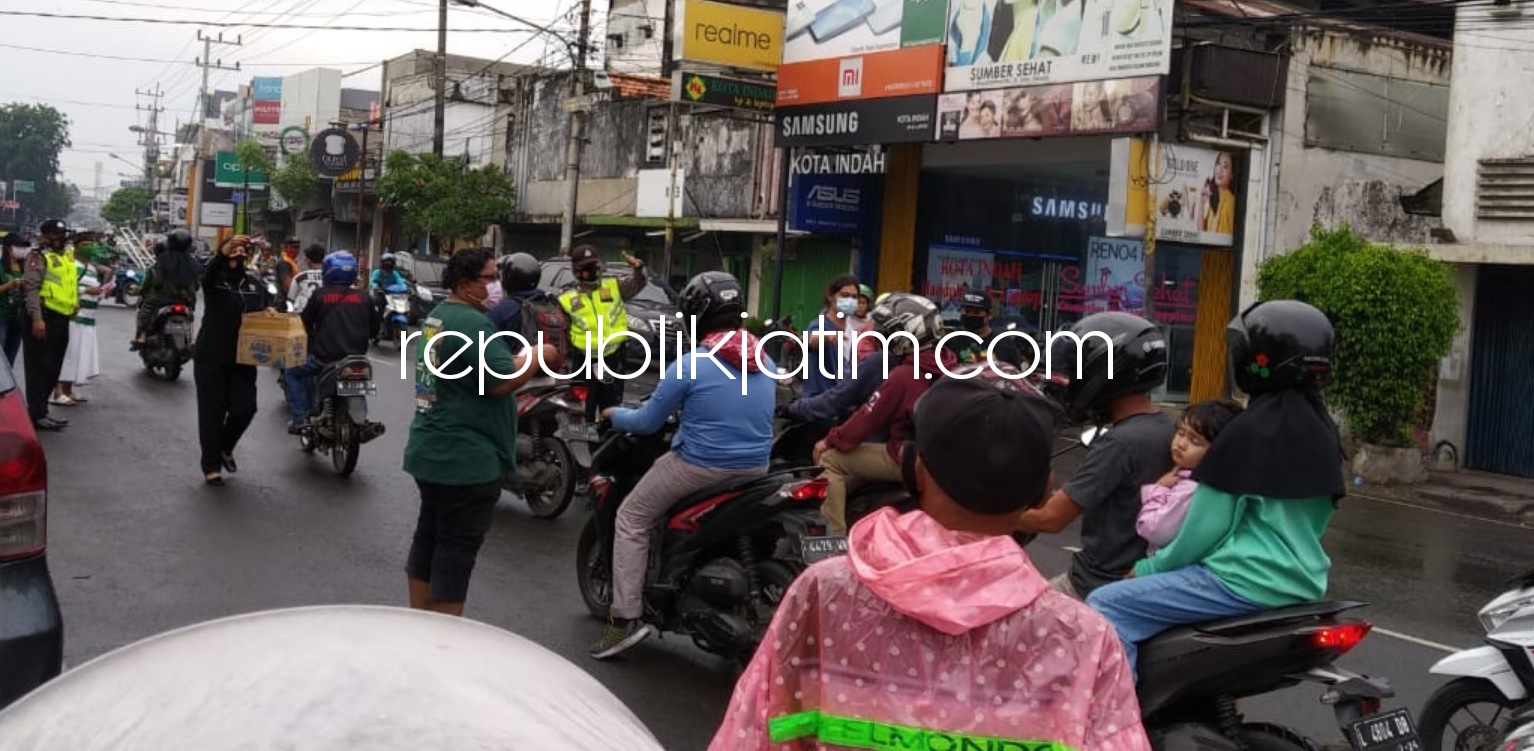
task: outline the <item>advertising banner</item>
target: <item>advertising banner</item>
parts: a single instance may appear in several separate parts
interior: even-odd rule
[[[783,50],[784,16],[782,12],[703,0],[686,0],[681,6],[680,21],[676,32],[679,59],[736,68],[770,71],[778,70]]]
[[[809,61],[839,58],[921,46],[933,46],[942,44],[946,12],[946,0],[790,0],[783,58],[784,65]]]
[[[1241,183],[1233,153],[1164,142],[1159,147],[1159,159],[1142,139],[1118,139],[1112,143],[1111,154],[1110,195],[1106,234],[1118,237],[1144,235],[1148,216],[1154,218],[1156,239],[1165,241],[1228,247],[1233,246],[1236,221],[1241,212],[1238,188]],[[1158,165],[1153,182],[1150,178],[1152,162]]]
[[[252,79],[252,90],[251,97],[253,101],[281,101],[283,78],[259,78]]]
[[[939,96],[936,140],[945,141],[1130,132],[1143,132],[1157,128],[1160,76],[947,94]]]
[[[942,81],[942,47],[931,45],[848,57],[812,61],[783,66],[778,73],[778,107],[845,100],[869,99],[939,93]]]
[[[240,188],[247,185],[247,177],[234,152],[226,151],[221,151],[216,154],[215,169],[215,185],[219,187]],[[257,187],[266,185],[269,177],[261,170],[252,170],[248,177],[248,186]]]
[[[229,227],[234,225],[235,208],[233,203],[205,203],[201,204],[200,225],[207,226]]]
[[[280,123],[281,101],[253,101],[252,123],[259,124],[274,125]]]
[[[668,216],[668,209],[673,217],[684,217],[685,197],[685,171],[677,168],[673,187],[671,169],[649,169],[637,171],[636,188],[636,217],[664,218]]]
[[[831,235],[861,235],[869,229],[870,217],[878,214],[878,189],[881,183],[879,176],[866,174],[800,174],[793,178],[789,218],[790,227],[795,230]]]
[[[777,134],[775,144],[780,147],[843,146],[931,141],[933,129],[935,97],[923,95],[820,104],[777,109],[774,117]]]
[[[741,80],[685,71],[677,71],[672,74],[672,101],[718,106],[753,111],[772,111],[775,107],[776,87],[773,83]]]
[[[944,91],[954,92],[1168,74],[1170,69],[1173,0],[952,0],[946,34],[947,54]]]
[[[188,206],[188,196],[185,189],[176,189],[170,197],[170,204],[169,221],[172,226],[185,226],[189,225]]]
[[[1144,310],[1145,288],[1145,267],[1144,244],[1141,240],[1094,237],[1089,240],[1085,276],[1082,280],[1083,312],[1087,314],[1108,311],[1124,311],[1136,312]]]
[[[311,162],[320,176],[336,178],[344,175],[359,164],[361,157],[361,148],[354,136],[344,128],[329,128],[316,134],[310,144],[309,153]]]

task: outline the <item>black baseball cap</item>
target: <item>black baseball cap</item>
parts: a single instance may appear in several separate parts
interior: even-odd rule
[[[573,248],[570,252],[571,263],[573,268],[577,268],[585,266],[598,266],[602,263],[599,253],[593,246],[587,245],[581,245]]]
[[[973,293],[968,293],[962,296],[961,303],[961,307],[966,308],[990,309],[990,300],[984,295]]]
[[[1016,513],[1044,501],[1050,476],[1058,408],[1026,386],[982,370],[982,375],[967,379],[945,378],[932,385],[914,406],[915,448],[932,478],[957,504],[975,513],[990,515]]]

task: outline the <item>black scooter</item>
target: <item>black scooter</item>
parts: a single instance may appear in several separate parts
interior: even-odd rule
[[[313,381],[313,403],[309,422],[299,430],[300,447],[306,453],[320,451],[329,452],[335,472],[342,477],[348,477],[354,472],[360,453],[360,446],[384,434],[385,425],[367,420],[367,396],[377,394],[377,388],[373,380],[371,363],[366,356],[349,356],[327,365]]]
[[[686,497],[675,504],[655,531],[646,574],[643,620],[662,631],[687,635],[703,650],[744,664],[751,658],[788,586],[807,565],[846,549],[828,549],[818,501],[806,495],[783,492],[784,485],[807,473],[790,471],[724,482]],[[602,423],[602,441],[592,457],[591,493],[593,512],[580,537],[577,551],[578,587],[592,616],[607,619],[612,596],[611,553],[618,508],[649,468],[668,450],[677,425],[673,419],[658,435],[640,436],[615,432]]]
[[[192,332],[193,310],[188,306],[178,303],[161,307],[156,311],[146,332],[145,342],[136,349],[146,370],[153,375],[158,371],[168,380],[177,380],[184,366],[192,357]]]

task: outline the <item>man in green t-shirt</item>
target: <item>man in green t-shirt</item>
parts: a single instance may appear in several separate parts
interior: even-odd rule
[[[420,515],[407,562],[410,607],[462,616],[470,576],[501,490],[501,477],[515,471],[516,399],[510,398],[518,388],[544,371],[542,363],[555,361],[552,346],[514,357],[508,335],[501,334],[486,314],[489,283],[499,280],[492,250],[485,248],[460,250],[447,264],[442,281],[452,294],[423,321],[415,384],[416,413],[404,454],[404,470],[415,478],[421,495]]]

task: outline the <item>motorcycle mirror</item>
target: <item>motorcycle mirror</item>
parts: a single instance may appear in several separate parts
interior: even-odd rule
[[[1080,437],[1081,444],[1084,446],[1090,446],[1094,441],[1102,436],[1106,429],[1095,427],[1084,430]]]

